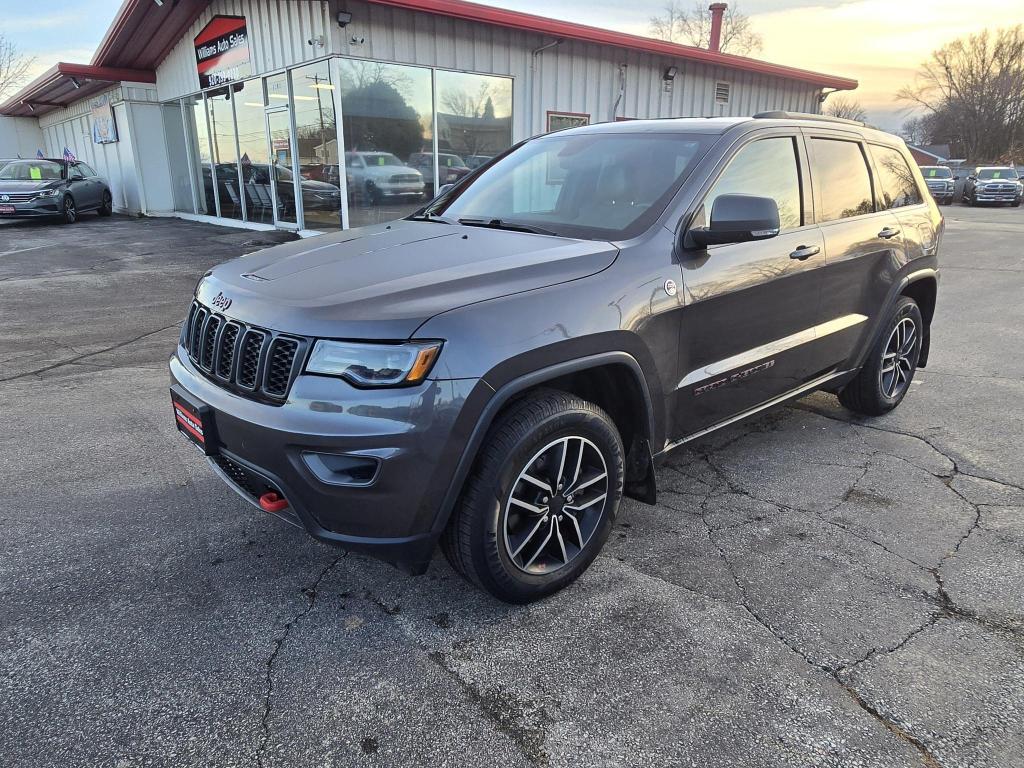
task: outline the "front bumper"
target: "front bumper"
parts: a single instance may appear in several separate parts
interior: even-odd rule
[[[976,188],[974,192],[974,197],[977,202],[1016,202],[1022,200],[1022,193],[1018,190],[1007,190],[991,191],[980,188]]]
[[[219,476],[245,499],[255,504],[258,493],[272,488],[289,501],[289,508],[279,515],[301,526],[315,538],[350,549],[365,552],[417,572],[425,570],[448,515],[445,502],[464,448],[491,389],[477,380],[430,380],[412,388],[359,390],[336,378],[298,375],[284,405],[270,405],[238,396],[216,385],[194,367],[181,346],[169,362],[172,382],[192,397],[212,407],[219,455],[210,458]],[[325,454],[370,457],[380,463],[371,483],[355,486],[325,482],[308,456]]]
[[[15,212],[0,212],[0,218],[27,218],[56,216],[61,213],[60,204],[60,198],[46,197],[24,202],[0,202],[0,211],[6,206],[13,206]]]

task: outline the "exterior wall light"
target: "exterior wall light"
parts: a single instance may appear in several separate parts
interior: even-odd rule
[[[340,28],[345,28],[352,21],[353,15],[351,12],[343,11],[339,11],[337,14],[337,23]]]

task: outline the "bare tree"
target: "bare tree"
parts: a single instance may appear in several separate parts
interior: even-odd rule
[[[829,100],[823,114],[833,117],[852,120],[867,123],[867,113],[859,102],[852,98],[844,96],[836,96]]]
[[[15,93],[25,82],[28,78],[28,72],[35,62],[35,58],[23,54],[15,44],[0,32],[0,102]]]
[[[901,126],[900,135],[907,143],[917,145],[923,145],[931,143],[927,125],[925,119],[921,117],[912,117],[905,120]]]
[[[925,123],[931,127],[931,140],[950,143],[958,155],[975,160],[993,159],[1024,143],[1024,26],[1018,25],[993,31],[986,30],[954,41],[934,51],[919,71],[914,84],[899,91],[898,98],[924,107],[928,112]]]
[[[706,3],[697,2],[687,10],[678,0],[671,0],[664,6],[662,15],[650,18],[650,35],[660,39],[700,47],[707,47],[710,41],[711,15]],[[729,6],[724,13],[720,44],[720,51],[740,55],[748,55],[760,51],[763,44],[762,36],[752,29],[749,17],[739,11],[738,6]]]

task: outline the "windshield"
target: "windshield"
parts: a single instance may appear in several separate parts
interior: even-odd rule
[[[977,177],[982,180],[1010,179],[1014,180],[1019,179],[1016,170],[1011,168],[1003,168],[999,169],[983,169],[979,170]]]
[[[43,160],[27,160],[25,161],[13,161],[0,167],[0,180],[38,181],[62,180],[63,166],[59,163]]]
[[[936,178],[939,179],[947,179],[952,177],[952,173],[949,168],[941,167],[931,167],[929,168],[922,168],[922,170],[926,179]]]
[[[566,237],[607,240],[626,239],[639,235],[656,220],[715,137],[706,135],[674,133],[631,133],[556,134],[529,141],[511,152],[427,208],[426,212],[454,220],[469,219],[530,227]]]
[[[363,154],[364,162],[369,166],[402,166],[404,165],[395,155],[388,153]]]

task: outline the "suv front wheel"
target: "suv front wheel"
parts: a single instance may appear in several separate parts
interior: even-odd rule
[[[869,353],[868,359],[858,374],[839,394],[839,400],[848,409],[869,416],[880,416],[895,408],[907,393],[916,371],[921,349],[924,328],[922,315],[916,302],[911,297],[901,296],[896,303],[881,334]]]
[[[623,491],[624,453],[621,438],[611,418],[598,406],[566,392],[545,389],[513,403],[498,419],[490,431],[442,539],[442,549],[456,571],[497,598],[512,603],[529,603],[563,588],[584,573],[608,538]]]

